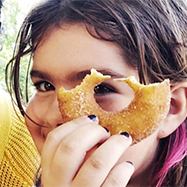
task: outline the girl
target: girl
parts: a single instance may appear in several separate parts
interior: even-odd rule
[[[186,135],[187,97],[187,68],[186,57],[187,25],[187,6],[185,1],[180,0],[72,0],[47,0],[30,12],[23,23],[19,36],[19,44],[15,54],[7,68],[7,73],[11,72],[9,90],[14,89],[19,108],[24,116],[29,130],[42,157],[41,171],[41,180],[44,187],[50,186],[108,186],[183,186],[187,185],[186,176],[186,157],[187,139]],[[112,136],[107,130],[100,126],[97,117],[93,115],[77,119],[67,123],[63,122],[58,108],[57,95],[58,89],[62,86],[67,89],[71,89],[80,84],[85,75],[89,73],[92,67],[101,72],[112,76],[112,78],[134,76],[142,83],[146,84],[161,81],[167,78],[171,80],[171,101],[169,113],[154,133],[141,142],[131,146],[131,138],[127,132]],[[133,99],[132,90],[124,88],[124,84],[114,82],[110,80],[99,85],[95,89],[95,99],[103,109],[111,111],[123,109],[125,101]],[[32,68],[30,73],[33,84],[36,88],[36,92],[30,100],[24,112],[21,99],[21,92],[19,84],[19,75],[21,58],[29,54],[33,60]]]

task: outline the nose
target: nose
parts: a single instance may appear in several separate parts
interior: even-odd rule
[[[46,124],[51,126],[51,127],[55,128],[63,123],[63,118],[62,120],[61,114],[58,107],[58,103],[57,96],[56,96],[52,98],[51,99],[51,100],[48,105],[48,109],[46,111],[45,122]]]

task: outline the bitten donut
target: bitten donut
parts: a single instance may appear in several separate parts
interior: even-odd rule
[[[136,81],[134,77],[131,77],[119,79],[115,79],[114,81],[122,81],[128,84],[132,89],[134,93],[134,98],[128,106],[121,111],[113,112],[103,110],[96,102],[94,96],[94,89],[97,85],[106,80],[112,78],[109,76],[105,76],[93,69],[92,69],[90,74],[85,77],[80,85],[75,88],[71,90],[65,90],[63,87],[59,89],[58,94],[59,108],[64,122],[67,122],[76,118],[83,116],[94,114],[99,118],[99,124],[109,130],[111,134],[115,134],[126,131],[131,135],[134,143],[138,142],[150,135],[156,130],[161,122],[166,116],[169,110],[170,104],[170,87],[169,80],[165,80],[160,83],[155,83],[147,85],[143,85]]]

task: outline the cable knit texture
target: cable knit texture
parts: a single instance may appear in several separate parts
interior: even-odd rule
[[[24,122],[24,118],[19,113],[18,108],[17,111],[18,115],[16,114],[11,102],[9,95],[0,89],[0,146],[0,187],[26,187],[33,186],[34,177],[39,167],[40,159],[39,155],[29,132],[28,131]]]

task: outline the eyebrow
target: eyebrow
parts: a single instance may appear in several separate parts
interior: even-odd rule
[[[30,75],[32,79],[34,77],[46,80],[52,81],[52,80],[51,76],[47,73],[41,71],[35,70],[31,70]]]
[[[84,79],[84,78],[86,75],[91,73],[91,70],[84,70],[80,72],[74,72],[69,75],[68,75],[67,79],[70,80],[80,80]],[[112,77],[110,78],[118,78],[127,77],[123,75],[112,70],[108,69],[98,69],[96,70],[104,75],[108,75]]]
[[[86,75],[91,73],[91,70],[84,70],[80,72],[74,71],[67,75],[66,80],[72,81],[79,80],[83,80]],[[31,78],[36,77],[34,78],[39,78],[45,80],[51,81],[51,83],[53,79],[52,78],[48,73],[36,70],[31,70],[30,74]],[[110,78],[119,78],[126,77],[126,76],[109,69],[102,69],[100,70],[98,69],[96,70],[104,75],[108,75],[112,77]]]

